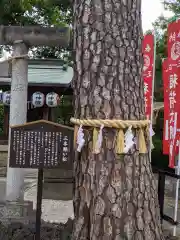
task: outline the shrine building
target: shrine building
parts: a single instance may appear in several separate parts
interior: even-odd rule
[[[60,98],[65,95],[72,96],[72,90],[70,86],[73,75],[73,68],[65,65],[63,63],[61,60],[36,60],[28,59],[28,97],[27,102],[28,106],[27,117],[27,122],[43,119],[43,115],[46,110],[48,119],[52,121],[56,121],[55,116],[56,107],[48,107],[45,102],[42,107],[35,107],[32,103],[32,98],[33,94],[38,93],[42,93],[42,95],[47,96],[47,94],[54,93],[58,94]],[[0,63],[0,88],[3,93],[10,91],[11,85],[12,68],[10,62]],[[3,133],[1,133],[0,140],[0,144],[7,144],[9,127],[9,113],[10,105],[1,103],[4,105],[2,107],[4,111],[3,129]]]

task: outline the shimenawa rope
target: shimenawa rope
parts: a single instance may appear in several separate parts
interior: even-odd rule
[[[75,123],[74,138],[74,142],[76,145],[76,143],[77,134],[79,126],[89,127],[93,127],[93,152],[95,153],[99,153],[100,151],[101,150],[97,150],[96,143],[98,138],[99,130],[100,129],[102,125],[107,128],[116,128],[118,132],[117,131],[116,142],[116,150],[117,154],[123,154],[124,152],[125,145],[124,136],[124,131],[130,127],[134,129],[138,132],[139,146],[139,153],[145,153],[147,152],[147,148],[145,138],[145,132],[148,137],[149,135],[150,120],[123,120],[111,119],[113,120],[107,119],[81,119],[71,118],[70,120],[74,125]]]

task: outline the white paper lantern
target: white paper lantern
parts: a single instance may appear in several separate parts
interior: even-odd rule
[[[3,94],[3,98],[2,96],[3,100],[3,104],[9,106],[10,104],[11,99],[11,95],[10,91],[5,92]]]
[[[3,103],[3,93],[1,89],[0,92],[0,103]]]
[[[40,107],[42,107],[44,105],[45,101],[45,95],[43,93],[39,92],[35,92],[34,94],[33,92],[32,99],[32,105],[37,108]]]
[[[60,98],[58,94],[53,92],[49,93],[46,95],[46,103],[48,107],[54,107],[58,106],[60,102]]]

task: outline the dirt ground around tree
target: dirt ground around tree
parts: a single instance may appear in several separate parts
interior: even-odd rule
[[[42,212],[42,219],[47,222],[56,223],[63,223],[67,222],[68,218],[74,218],[73,210],[72,193],[72,185],[68,183],[69,184],[55,183],[45,183],[43,191]],[[176,185],[176,181],[171,178],[167,178],[166,182],[165,199],[164,213],[169,216],[173,218],[174,216],[175,193]],[[24,195],[24,199],[33,202],[34,209],[36,209],[36,203],[37,189],[36,176],[31,175],[30,178],[26,178],[25,182]],[[0,178],[0,200],[2,200],[5,195],[5,178]],[[173,227],[165,221],[163,227],[173,232]],[[178,218],[179,223],[180,221],[180,199],[179,197]],[[180,238],[180,224],[177,229],[177,234]]]
[[[57,184],[53,183],[47,184],[47,182],[44,186],[43,204],[42,209],[43,207],[42,216],[43,220],[53,222],[66,222],[68,218],[72,218],[74,217],[73,213],[72,192],[72,188],[71,184]],[[166,178],[165,193],[164,214],[165,214],[173,218],[174,218],[175,195],[176,191],[176,185],[177,181],[169,177]],[[28,189],[29,188],[26,188],[25,193],[25,200],[28,200],[33,201],[34,205],[34,209],[36,205],[36,181],[35,181],[30,185],[33,186]],[[169,229],[172,233],[174,229],[171,225],[164,221],[163,224],[164,229]],[[177,221],[179,221],[180,223],[180,196],[179,197],[179,204],[177,217]],[[177,234],[180,238],[180,225],[176,228]],[[156,178],[157,180],[157,176],[155,176]],[[179,190],[179,196],[180,192]]]

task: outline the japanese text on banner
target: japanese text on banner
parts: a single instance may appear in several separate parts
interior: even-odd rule
[[[169,118],[169,85],[168,68],[169,68],[168,63],[168,59],[166,59],[163,61],[162,68],[163,79],[164,91],[164,121],[163,138],[163,154],[165,154],[169,155],[169,120],[168,122]]]
[[[179,108],[178,104],[179,92],[180,88],[179,87],[179,70],[180,70],[179,66],[176,65],[178,64],[173,64],[169,63],[169,70],[168,68],[169,75],[168,73],[169,81],[169,92],[168,90],[169,96],[169,103],[168,101],[169,109],[169,120],[168,118],[169,126],[169,167],[174,168],[174,160],[176,152],[177,131],[178,112]]]
[[[143,54],[144,62],[143,71],[144,89],[145,110],[145,112],[147,119],[150,119],[152,114],[152,108],[153,94],[154,68],[154,45],[155,41],[154,40],[154,35],[152,34],[148,34],[144,36],[143,43]]]
[[[172,63],[178,63],[176,62],[180,60],[180,20],[175,20],[177,21],[171,22],[168,26],[168,60],[169,58]]]
[[[169,125],[169,167],[174,168],[175,164],[175,155],[178,153],[177,144],[179,140],[179,123],[180,107],[178,103],[180,99],[180,45],[180,20],[175,20],[177,21],[171,22],[168,26],[168,63],[169,67],[168,71],[169,85],[169,117],[168,121]]]

